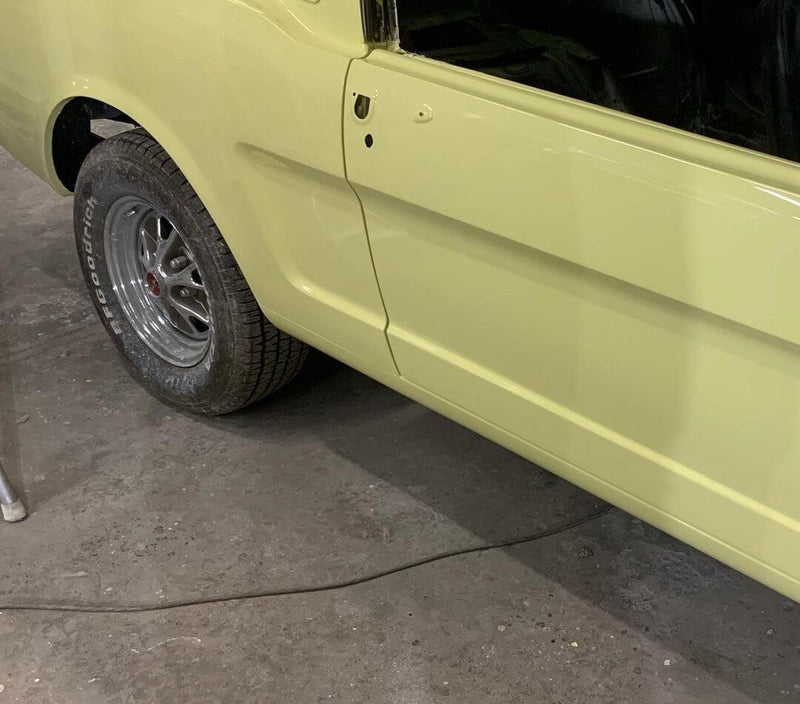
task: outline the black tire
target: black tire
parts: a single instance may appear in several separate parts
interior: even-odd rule
[[[82,270],[98,314],[134,375],[149,391],[167,403],[197,413],[216,415],[236,411],[280,389],[298,374],[307,356],[307,345],[276,328],[264,316],[222,236],[194,190],[164,149],[147,133],[138,128],[106,140],[92,150],[81,167],[76,183],[74,203],[74,226]],[[143,330],[115,286],[106,246],[106,229],[110,210],[129,197],[148,202],[179,235],[179,242],[202,281],[202,304],[210,315],[206,346],[197,353],[203,357],[189,366],[177,366],[155,350],[136,329]],[[140,259],[149,257],[142,244]],[[154,286],[149,292],[155,297],[160,291]]]

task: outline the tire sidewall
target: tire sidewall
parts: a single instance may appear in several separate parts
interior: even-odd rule
[[[225,282],[202,230],[206,225],[187,201],[185,193],[171,183],[170,174],[121,154],[99,154],[105,145],[100,145],[86,160],[75,189],[74,220],[76,239],[83,273],[99,316],[135,376],[150,390],[167,402],[186,408],[211,406],[231,384],[230,369],[235,358],[233,321],[225,299]],[[134,196],[144,199],[169,218],[180,233],[202,275],[212,319],[213,332],[209,347],[203,359],[193,367],[181,368],[168,363],[147,346],[131,324],[116,295],[107,265],[105,239],[107,216],[114,203],[126,196]]]

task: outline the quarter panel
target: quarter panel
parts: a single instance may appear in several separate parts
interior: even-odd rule
[[[53,107],[51,100],[54,82],[58,80],[62,65],[65,40],[63,33],[56,30],[63,25],[62,8],[57,4],[42,0],[7,0],[0,4],[0,143],[36,173],[43,175],[47,170],[45,152],[47,116]]]
[[[345,77],[351,58],[365,54],[358,2],[338,3],[333,0],[182,0],[121,3],[110,0],[40,0],[24,15],[41,27],[41,33],[25,40],[29,51],[54,54],[31,68],[39,90],[34,107],[24,109],[31,125],[29,146],[20,151],[4,132],[1,137],[19,157],[37,153],[25,161],[55,184],[57,179],[46,157],[48,131],[58,106],[74,96],[93,97],[124,111],[154,135],[181,168],[218,224],[262,307],[317,332],[340,348],[378,367],[394,368],[384,333],[386,319],[374,275],[359,201],[345,180],[341,136],[341,104]]]

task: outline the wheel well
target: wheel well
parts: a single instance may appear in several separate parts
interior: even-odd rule
[[[123,112],[108,104],[91,98],[75,97],[64,105],[54,123],[52,137],[52,160],[57,177],[66,189],[73,192],[81,165],[92,148],[106,137],[139,125]]]

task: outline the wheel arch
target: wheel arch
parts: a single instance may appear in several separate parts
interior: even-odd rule
[[[106,89],[96,89],[82,95],[70,95],[60,100],[51,112],[45,128],[44,153],[44,177],[54,189],[65,195],[72,194],[80,168],[90,151],[104,139],[90,132],[91,120],[100,118],[115,119],[143,129],[160,145],[182,172],[223,234],[224,238],[237,260],[241,261],[241,238],[234,236],[238,229],[230,226],[228,213],[212,183],[208,168],[204,169],[189,145],[171,123],[134,96],[110,86]],[[90,135],[87,142],[87,129]]]
[[[91,91],[81,94],[64,96],[52,109],[45,130],[45,155],[46,178],[55,189],[65,194],[72,193],[79,170],[92,148],[105,139],[92,131],[92,121],[98,119],[108,119],[143,128],[160,144],[178,166],[198,193],[209,210],[211,197],[200,168],[187,146],[168,122],[146,107],[144,103],[121,91],[96,87]]]
[[[54,113],[49,132],[49,162],[55,176],[62,187],[69,192],[73,192],[81,165],[90,151],[102,138],[92,132],[92,120],[106,118],[138,126],[135,120],[113,106],[97,99],[83,96],[76,96],[64,101]]]

